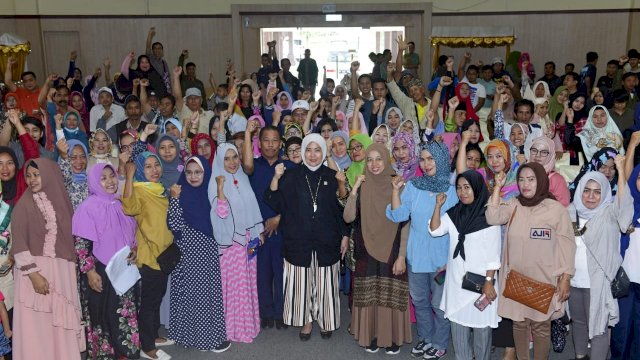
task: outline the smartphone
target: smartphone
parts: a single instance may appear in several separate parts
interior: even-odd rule
[[[480,310],[481,311],[483,311],[491,302],[484,293],[474,302],[474,306]]]
[[[446,269],[439,271],[434,277],[435,282],[439,285],[440,285],[444,284],[446,276]]]

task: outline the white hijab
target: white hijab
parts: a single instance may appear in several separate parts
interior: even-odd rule
[[[613,197],[610,183],[606,176],[598,171],[592,171],[585,174],[580,180],[577,186],[573,202],[574,206],[576,209],[579,217],[588,220],[598,213],[600,210],[613,201]],[[587,183],[592,180],[600,184],[601,190],[601,202],[596,208],[592,209],[586,208],[582,201],[582,194]]]
[[[624,155],[625,151],[623,144],[623,136],[606,108],[601,105],[595,105],[589,112],[588,118],[584,128],[578,135],[581,140],[583,151],[587,159],[591,159],[597,151],[604,147],[610,147],[616,149],[619,153]],[[600,109],[604,111],[607,117],[607,124],[602,128],[597,128],[593,123],[593,114],[596,109]]]
[[[321,135],[316,133],[313,133],[308,135],[303,138],[301,147],[302,155],[302,160],[305,166],[311,171],[315,171],[321,167],[327,155],[327,150],[326,141]],[[312,141],[317,144],[321,147],[322,153],[322,161],[318,165],[314,166],[308,165],[305,154],[307,148]]]
[[[246,235],[248,230],[250,236],[249,241],[259,236],[264,228],[262,223],[263,219],[254,193],[248,177],[240,167],[234,175],[224,169],[224,158],[227,151],[231,149],[238,155],[238,150],[232,143],[221,143],[217,148],[212,168],[212,175],[208,187],[208,197],[212,206],[211,215],[214,237],[219,246],[228,247],[235,242],[245,246],[247,240]],[[225,181],[223,190],[230,209],[229,215],[223,220],[216,212],[218,198],[216,176],[225,176]]]

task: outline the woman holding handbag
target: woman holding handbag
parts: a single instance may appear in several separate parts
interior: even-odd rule
[[[527,163],[520,167],[516,176],[520,195],[505,202],[500,200],[500,189],[505,182],[505,175],[496,174],[496,183],[485,213],[488,224],[495,225],[507,224],[502,263],[500,271],[501,297],[498,309],[498,315],[513,320],[513,333],[517,355],[519,360],[529,360],[529,336],[533,332],[534,344],[534,359],[547,359],[550,347],[550,321],[564,315],[564,303],[569,297],[570,280],[574,272],[575,243],[571,224],[567,211],[554,197],[549,191],[549,181],[543,166],[536,163]],[[535,301],[529,301],[521,296],[523,293],[534,294]],[[524,289],[515,285],[516,280],[527,285]]]
[[[449,255],[444,290],[440,307],[451,322],[451,332],[456,358],[460,360],[468,359],[487,360],[491,358],[491,348],[492,328],[497,328],[499,320],[497,313],[497,295],[495,287],[495,273],[500,267],[501,239],[501,227],[488,225],[485,214],[489,193],[481,175],[474,170],[467,170],[456,177],[456,193],[460,201],[441,217],[441,208],[446,200],[446,194],[441,193],[436,196],[436,205],[429,226],[429,232],[434,238],[448,233],[451,239],[449,243]]]
[[[618,154],[614,160],[618,173],[618,191],[615,197],[611,195],[611,189],[608,179],[599,172],[588,172],[578,183],[573,203],[569,206],[569,212],[575,227],[575,241],[577,246],[575,258],[575,275],[571,282],[571,294],[569,305],[573,322],[572,332],[576,359],[586,358],[588,354],[587,343],[591,341],[591,360],[606,360],[609,349],[609,338],[608,327],[616,325],[619,319],[619,308],[611,290],[611,283],[615,278],[623,259],[619,253],[620,233],[626,231],[631,223],[634,210],[633,201],[626,180],[624,164],[625,157]]]

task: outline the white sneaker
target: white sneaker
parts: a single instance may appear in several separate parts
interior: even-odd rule
[[[156,353],[156,358],[153,358],[145,353],[144,351],[140,351],[140,357],[145,359],[162,360],[170,360],[172,357],[168,354],[162,350],[157,350]]]
[[[175,345],[175,341],[167,338],[166,337],[164,342],[157,342],[156,340],[155,345],[157,347],[168,346]]]

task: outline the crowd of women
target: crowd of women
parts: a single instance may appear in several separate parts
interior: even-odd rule
[[[504,348],[504,359],[529,359],[531,342],[534,359],[547,359],[557,330],[563,335],[569,314],[576,358],[640,359],[640,235],[634,229],[640,217],[640,170],[635,153],[640,141],[640,104],[635,106],[634,125],[620,130],[604,103],[559,85],[552,96],[545,81],[533,83],[527,55],[513,74],[494,66],[492,74],[496,87],[493,104],[483,110],[474,103],[476,67],[469,67],[463,80],[453,74],[453,59],[445,57],[433,76],[431,97],[421,80],[389,63],[384,80],[365,74],[358,77],[359,63],[353,63],[351,88],[326,80],[318,102],[309,91],[299,90],[280,73],[268,73],[267,86],[238,78],[231,63],[228,69],[228,96],[215,105],[215,115],[207,118],[198,89],[180,90],[181,68],[156,70],[147,56],[140,56],[137,68],[117,79],[136,94],[99,90],[100,106],[113,105],[115,96],[122,97],[126,116],[122,123],[109,123],[117,108],[102,114],[96,126],[84,121],[89,112],[82,93],[71,92],[63,80],[48,96],[47,109],[30,113],[16,93],[5,94],[0,121],[0,178],[3,192],[0,207],[0,321],[0,353],[19,359],[78,359],[85,350],[89,359],[172,358],[162,347],[175,344],[203,351],[224,352],[232,342],[252,342],[262,329],[300,327],[299,340],[309,340],[317,321],[321,338],[329,339],[341,323],[340,289],[347,294],[351,320],[348,330],[365,352],[395,354],[410,343],[412,356],[438,360],[452,350],[457,359],[490,359],[492,347]],[[564,156],[585,159],[575,178],[566,178],[555,165]],[[161,89],[174,93],[150,98]],[[166,338],[159,334],[161,323],[167,328]],[[485,118],[491,132],[483,135]],[[416,322],[417,340],[413,335],[411,323]],[[408,46],[400,39],[400,52]]]

